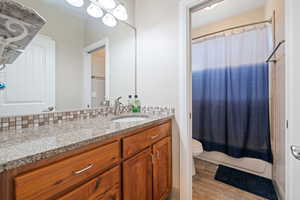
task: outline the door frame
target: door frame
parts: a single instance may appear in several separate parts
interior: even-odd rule
[[[179,99],[178,120],[181,140],[180,145],[180,199],[192,200],[192,131],[192,121],[191,117],[192,107],[192,89],[191,46],[191,34],[190,30],[191,26],[191,17],[190,13],[192,8],[194,8],[200,4],[215,0],[181,0],[179,4],[179,67],[178,71],[179,85]],[[285,0],[285,20],[286,44],[285,42],[286,50],[286,81],[287,85],[286,96],[287,103],[286,108],[286,115],[290,122],[289,130],[286,130],[286,168],[287,172],[285,176],[286,182],[285,195],[284,199],[289,200],[293,192],[292,189],[292,179],[293,175],[290,157],[291,153],[289,148],[291,144],[292,139],[289,133],[293,132],[295,133],[299,132],[297,128],[292,126],[292,120],[296,115],[294,110],[288,105],[293,105],[292,98],[293,100],[293,96],[298,94],[291,90],[293,83],[292,77],[294,72],[292,71],[290,66],[297,66],[298,61],[297,59],[297,55],[293,55],[292,52],[297,53],[293,51],[293,32],[295,28],[292,23],[294,19],[297,19],[297,12],[292,12],[293,6],[293,0]]]
[[[192,109],[192,105],[191,101],[192,93],[191,86],[192,88],[191,69],[191,41],[191,36],[190,32],[191,22],[191,17],[190,12],[192,8],[206,1],[204,0],[181,0],[179,7],[179,46],[179,67],[178,71],[179,81],[179,102],[178,119],[180,135],[181,139],[180,146],[180,197],[181,200],[192,200],[192,135],[191,133],[192,123],[191,113]]]
[[[110,96],[110,62],[109,39],[105,38],[97,42],[91,44],[84,48],[83,53],[84,59],[83,78],[84,82],[83,93],[83,100],[84,104],[83,107],[87,107],[91,108],[92,98],[92,91],[91,78],[92,74],[91,57],[90,52],[100,48],[105,48],[105,100],[109,100]]]

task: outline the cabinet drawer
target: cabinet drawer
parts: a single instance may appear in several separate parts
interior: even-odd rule
[[[128,157],[142,150],[156,142],[161,139],[171,134],[171,124],[172,123],[168,122],[149,129],[137,134],[123,139],[123,157],[127,158]]]
[[[108,196],[110,196],[107,194],[115,193],[114,190],[120,191],[120,181],[121,175],[119,166],[116,167],[108,171],[96,178],[83,185],[71,192],[58,199],[59,200],[86,200],[103,199],[103,197]]]
[[[115,142],[97,148],[93,150],[89,151],[50,165],[16,177],[15,180],[15,184],[16,200],[27,200],[40,199],[38,200],[48,199],[58,193],[73,185],[77,184],[89,177],[90,177],[103,170],[108,168],[112,165],[120,161],[120,153],[119,142]]]

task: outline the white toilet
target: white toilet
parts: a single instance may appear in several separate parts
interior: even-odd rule
[[[196,156],[200,155],[203,151],[203,149],[202,144],[198,141],[194,139],[192,139],[192,155],[193,157]],[[193,165],[192,167],[193,173],[192,171],[193,176],[196,175],[196,171],[194,159],[192,157],[193,161],[192,159],[193,163],[192,161]]]

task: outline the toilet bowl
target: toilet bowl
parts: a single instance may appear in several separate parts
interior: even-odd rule
[[[198,141],[194,139],[192,139],[192,156],[195,157],[199,155],[203,152],[203,148],[201,143]],[[193,162],[192,170],[193,170],[192,172],[193,176],[196,175],[196,171],[194,159],[192,157],[192,164]]]

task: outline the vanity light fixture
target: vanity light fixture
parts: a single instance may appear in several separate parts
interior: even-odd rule
[[[97,0],[98,4],[105,9],[114,9],[116,6],[116,2],[113,0]]]
[[[113,10],[113,14],[118,20],[125,21],[128,19],[128,15],[126,9],[123,5],[119,4],[121,5],[119,5]]]
[[[128,20],[128,15],[127,10],[124,5],[123,5],[117,1],[113,0],[89,0],[90,4],[87,9],[87,13],[91,16],[97,18],[101,18],[102,16],[102,22],[106,25],[110,27],[113,27],[117,25],[117,20],[124,21]],[[84,5],[84,0],[66,0],[69,4],[76,7],[80,7]]]
[[[103,15],[104,14],[102,9],[94,4],[95,3],[91,3],[87,9],[87,13],[91,16],[97,18],[101,18]]]
[[[117,22],[115,17],[109,13],[106,13],[104,17],[102,19],[103,23],[108,26],[111,27],[113,27],[117,25]]]
[[[75,7],[82,7],[84,4],[84,0],[66,0],[69,4]]]

